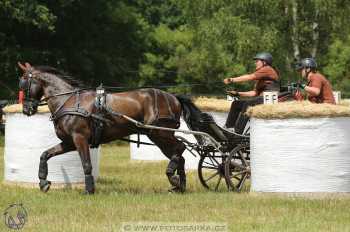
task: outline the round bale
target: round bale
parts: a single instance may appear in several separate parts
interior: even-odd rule
[[[22,105],[12,105],[3,109],[6,115],[4,159],[5,173],[4,178],[6,183],[10,183],[33,187],[33,183],[39,183],[38,175],[40,156],[44,151],[61,142],[57,137],[55,133],[53,122],[49,120],[50,113],[47,107],[39,107],[38,113],[29,117],[22,113]],[[53,181],[53,187],[77,185],[84,183],[85,179],[80,158],[77,151],[73,151],[54,157],[48,161],[48,180]],[[91,160],[93,168],[93,175],[96,181],[99,173],[99,149],[90,149]]]

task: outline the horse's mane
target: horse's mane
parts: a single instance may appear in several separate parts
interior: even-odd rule
[[[61,79],[62,79],[74,87],[86,87],[86,86],[83,81],[77,79],[60,70],[57,69],[50,66],[35,66],[34,69],[44,73],[47,73],[52,74],[59,77]]]

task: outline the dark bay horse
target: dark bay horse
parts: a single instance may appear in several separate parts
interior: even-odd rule
[[[49,107],[57,136],[63,142],[41,153],[39,169],[40,188],[44,193],[49,190],[51,182],[47,180],[48,170],[47,161],[51,158],[70,151],[77,150],[80,156],[85,176],[85,193],[93,194],[95,190],[89,148],[98,137],[98,144],[112,141],[141,131],[134,124],[119,115],[125,115],[145,124],[173,128],[179,128],[179,120],[183,109],[184,99],[159,90],[150,88],[118,93],[111,93],[104,96],[105,107],[101,110],[96,103],[97,94],[95,90],[77,89],[72,86],[63,73],[54,68],[46,66],[32,66],[28,63],[23,64],[17,63],[23,72],[18,86],[24,91],[25,97],[23,105],[23,113],[29,116],[35,114],[41,99],[45,99]],[[173,131],[151,130],[145,130],[141,133],[146,134],[161,150],[170,160],[166,170],[166,174],[172,187],[171,191],[184,192],[186,187],[186,178],[184,166],[185,162],[182,154],[185,149],[185,145],[175,137]],[[102,122],[104,126],[97,127]]]

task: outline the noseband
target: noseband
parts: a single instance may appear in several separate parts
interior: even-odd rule
[[[19,84],[20,90],[21,88],[24,92],[24,99],[23,107],[24,111],[28,113],[30,115],[35,114],[39,105],[44,105],[40,103],[42,102],[41,101],[36,99],[31,96],[31,88],[33,83],[35,82],[37,83],[38,81],[34,79],[33,78],[33,70],[31,69],[29,69],[26,79],[22,78],[20,79]]]

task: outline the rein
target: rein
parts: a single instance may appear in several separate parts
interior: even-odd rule
[[[75,90],[62,93],[51,95],[40,100],[40,102],[47,102],[47,100],[48,100],[54,97],[62,96],[71,94],[75,94],[79,92],[87,90],[92,90],[96,88],[83,88],[81,89],[77,89]],[[44,103],[46,104],[48,103]]]

